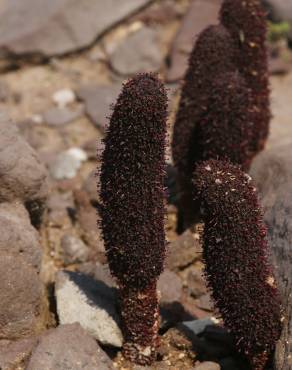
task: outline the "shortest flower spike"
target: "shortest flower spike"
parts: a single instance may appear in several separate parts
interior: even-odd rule
[[[234,336],[238,350],[245,354],[254,370],[263,370],[268,359],[274,349],[281,332],[281,307],[272,267],[268,260],[268,248],[266,236],[266,229],[262,219],[262,213],[258,202],[256,190],[251,182],[251,178],[236,166],[224,161],[214,160],[199,163],[194,174],[194,183],[201,207],[205,225],[203,235],[203,256],[205,264],[205,275],[216,307],[222,316],[225,325]]]

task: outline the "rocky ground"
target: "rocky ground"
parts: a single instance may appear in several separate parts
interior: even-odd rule
[[[97,187],[102,141],[111,105],[117,96],[123,81],[135,73],[146,70],[158,71],[167,84],[170,101],[169,136],[179,96],[180,82],[185,69],[187,57],[197,33],[207,25],[215,22],[221,0],[160,0],[123,0],[91,1],[87,7],[80,0],[24,0],[0,0],[0,7],[0,231],[0,370],[67,370],[144,369],[125,362],[120,351],[123,341],[118,314],[115,284],[108,270],[103,243],[97,225],[99,201]],[[165,271],[160,278],[158,287],[161,295],[161,342],[156,363],[150,369],[201,370],[226,370],[247,369],[246,362],[236,354],[231,338],[215,315],[202,274],[203,267],[199,237],[200,224],[181,235],[176,234],[177,213],[176,202],[175,173],[168,153],[168,176],[166,182],[169,192],[166,228],[169,245]],[[292,85],[291,53],[287,45],[290,37],[288,33],[270,43],[270,62],[273,112],[274,116],[267,149],[256,161],[252,171],[260,190],[265,193],[265,175],[261,172],[280,153],[284,154],[273,167],[287,182],[289,167],[282,158],[288,158],[291,145]],[[284,11],[285,20],[292,21],[292,9]],[[272,13],[283,20],[281,6]],[[265,205],[269,205],[273,194],[269,193]],[[271,174],[269,181],[276,181]]]

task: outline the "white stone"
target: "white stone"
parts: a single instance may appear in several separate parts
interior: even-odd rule
[[[57,311],[59,318],[61,324],[68,324],[77,322],[90,334],[97,339],[100,343],[117,347],[121,347],[123,342],[122,334],[118,323],[119,317],[116,311],[116,300],[115,291],[102,282],[90,278],[83,274],[66,271],[59,271],[56,276],[56,287],[55,292],[57,304]]]
[[[76,99],[75,93],[70,89],[65,89],[67,88],[59,90],[58,91],[54,93],[53,98],[54,103],[58,106],[62,108],[63,108],[69,104],[73,103]]]

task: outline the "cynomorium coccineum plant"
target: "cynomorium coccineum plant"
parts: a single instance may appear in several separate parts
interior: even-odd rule
[[[267,28],[266,15],[261,0],[224,0],[220,12],[220,18],[221,22],[231,34],[235,41],[237,46],[237,52],[235,56],[235,62],[239,71],[244,77],[251,92],[253,104],[253,116],[252,120],[255,128],[254,129],[253,150],[256,152],[262,150],[265,144],[269,131],[270,111],[268,63],[266,41]]]
[[[195,165],[199,160],[215,158],[227,158],[234,163],[241,165],[243,169],[247,170],[253,158],[264,146],[268,134],[270,116],[267,59],[267,55],[265,43],[266,31],[266,19],[259,0],[224,0],[220,14],[221,25],[209,27],[201,33],[190,57],[188,69],[185,76],[181,99],[176,119],[172,144],[174,163],[178,170],[178,179],[181,196],[180,209],[183,216],[183,228],[189,227],[194,221],[197,213],[197,208],[191,197],[192,190],[191,179]],[[229,92],[238,96],[228,97]]]
[[[251,161],[255,154],[254,147],[254,127],[251,116],[253,106],[250,91],[244,78],[238,71],[234,63],[237,51],[234,41],[223,25],[209,27],[201,33],[189,60],[189,67],[186,74],[180,103],[175,123],[172,146],[174,162],[178,170],[178,178],[180,193],[180,208],[183,214],[184,229],[194,222],[197,212],[197,207],[193,199],[192,173],[198,161],[212,158],[229,159],[234,163],[240,164],[244,169],[248,169]]]
[[[219,311],[227,328],[232,332],[239,350],[246,355],[254,370],[262,370],[274,348],[281,331],[281,314],[280,301],[276,286],[272,268],[268,260],[268,247],[266,237],[266,229],[262,219],[262,213],[258,201],[256,192],[249,176],[237,166],[225,161],[211,160],[202,162],[198,165],[194,174],[194,185],[199,199],[202,212],[202,217],[205,224],[203,234],[203,257],[205,264],[205,275],[214,300],[215,306]]]
[[[111,272],[117,281],[119,290],[121,314],[123,323],[125,342],[123,349],[125,357],[139,364],[149,364],[155,359],[155,352],[158,342],[159,317],[158,306],[158,299],[156,289],[157,280],[163,269],[166,241],[165,243],[164,225],[165,207],[164,203],[165,193],[164,187],[167,103],[167,95],[161,82],[152,74],[140,74],[125,84],[114,108],[105,140],[105,147],[102,158],[101,179],[101,222],[107,256]]]

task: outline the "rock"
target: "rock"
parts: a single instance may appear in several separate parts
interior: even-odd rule
[[[80,87],[77,91],[77,95],[79,99],[85,103],[85,109],[86,113],[92,122],[103,132],[104,132],[109,122],[108,118],[111,113],[111,106],[116,100],[118,96],[121,89],[121,84],[113,84],[115,85],[102,86],[104,85],[96,86],[84,86]]]
[[[75,190],[74,193],[76,208],[76,217],[81,230],[81,236],[90,247],[95,257],[97,256],[100,262],[105,262],[105,249],[103,240],[101,236],[101,232],[98,224],[99,220],[98,209],[93,206],[86,192],[82,190]]]
[[[68,325],[62,325],[54,329],[52,329],[42,336],[37,347],[34,349],[26,370],[110,370],[114,370],[112,362],[103,350],[98,345],[94,339],[89,335],[86,332],[78,323]]]
[[[0,84],[0,102],[1,102],[5,103],[9,98],[11,93],[9,85],[4,81],[1,81]]]
[[[189,56],[198,35],[204,28],[212,24],[217,24],[218,14],[222,1],[223,0],[193,0],[182,22],[182,24],[174,40],[169,57],[170,61],[170,66],[167,72],[166,79],[169,83],[177,80],[182,79],[186,69]]]
[[[181,235],[173,242],[169,244],[168,248],[168,252],[166,260],[166,266],[171,270],[177,271],[187,266],[197,260],[201,259],[202,249],[198,237],[195,238],[191,231],[187,230]]]
[[[163,59],[157,38],[157,34],[155,30],[147,27],[144,27],[132,33],[119,43],[110,56],[111,67],[119,74],[124,75],[132,75],[140,72],[157,71],[160,69]]]
[[[62,258],[65,266],[70,264],[79,263],[87,261],[87,260],[89,256],[89,249],[84,243],[81,239],[77,238],[74,236],[69,234],[65,234],[62,238],[61,242],[62,252]]]
[[[205,294],[206,294],[207,290],[206,286],[206,282],[203,276],[203,272],[199,269],[197,267],[191,266],[191,267],[187,275],[186,281],[186,285],[190,294],[196,298],[200,297]]]
[[[53,102],[60,108],[63,108],[70,104],[72,104],[75,100],[76,99],[75,94],[71,89],[65,88],[55,92],[52,98]]]
[[[292,106],[289,97],[292,92],[292,71],[283,78],[271,78],[271,103],[273,118],[271,122],[270,135],[268,139],[268,148],[277,147],[292,143],[291,142],[292,132],[292,124],[291,120],[292,112]]]
[[[203,362],[196,366],[195,365],[195,370],[219,370],[221,369],[220,365],[214,362],[213,362],[205,361],[207,362]]]
[[[100,140],[92,139],[94,140],[87,141],[83,146],[83,148],[86,152],[88,156],[88,159],[100,162],[101,160],[102,153],[104,149],[104,143]],[[94,174],[96,172],[95,170]]]
[[[78,266],[78,271],[84,274],[88,275],[96,280],[104,282],[107,286],[112,287],[116,287],[116,283],[111,275],[108,264],[102,264],[98,261],[94,263],[90,262],[84,263]]]
[[[213,305],[212,300],[209,293],[207,293],[201,296],[197,299],[195,301],[197,307],[206,311],[208,311],[210,312],[214,310],[214,306]]]
[[[263,4],[267,10],[269,19],[273,21],[274,22],[284,22],[286,21],[291,22],[292,20],[292,4],[290,1],[284,0],[262,0]]]
[[[85,151],[79,148],[71,148],[59,154],[53,162],[50,167],[50,172],[53,177],[57,180],[66,179],[70,179],[75,177],[79,168],[81,167],[82,162],[87,161],[87,155]]]
[[[64,271],[59,271],[56,276],[56,286],[55,291],[57,303],[57,310],[59,319],[61,324],[68,324],[78,322],[87,331],[101,343],[109,346],[121,347],[123,339],[121,331],[119,327],[119,318],[116,309],[116,298],[115,291],[101,281],[97,281],[79,273]]]
[[[27,362],[30,356],[33,349],[37,343],[37,337],[30,338],[26,338],[15,342],[7,343],[1,343],[3,341],[0,341],[0,365],[1,370],[12,370],[26,368]]]
[[[0,264],[1,287],[0,290],[0,339],[18,339],[39,333],[46,325],[45,318],[45,312],[43,288],[38,275],[34,268],[26,263],[23,258],[10,255],[1,255]]]
[[[42,255],[42,250],[39,242],[39,238],[38,234],[31,224],[28,213],[22,204],[4,203],[0,203],[0,254],[8,254],[15,257],[21,256],[26,262],[35,268],[38,273],[40,271]]]
[[[50,57],[56,55],[61,55],[87,47],[108,29],[121,20],[151,2],[149,0],[123,0],[122,4],[119,0],[108,0],[104,3],[99,0],[94,0],[87,2],[76,0],[28,0],[24,1],[14,0],[5,0],[1,7],[0,18],[0,53],[4,56],[9,55],[36,54],[43,57]]]
[[[175,302],[179,302],[181,297],[182,291],[182,284],[181,280],[175,273],[171,271],[166,269],[160,276],[158,281],[157,288],[159,291],[161,295],[161,297],[160,301],[161,305],[166,305]]]
[[[61,126],[69,123],[81,117],[83,113],[83,109],[82,107],[74,111],[69,109],[65,107],[59,108],[61,107],[56,107],[58,108],[52,108],[47,111],[43,114],[43,118],[45,123],[51,126]]]
[[[98,171],[94,170],[88,176],[84,182],[82,188],[87,194],[89,198],[92,203],[98,205],[100,202],[100,200],[97,187],[97,172]]]
[[[35,152],[23,139],[20,135],[15,125],[8,121],[0,121],[0,146],[1,150],[0,163],[0,202],[8,201],[13,201],[20,199],[27,207],[31,211],[30,214],[33,224],[38,224],[41,218],[48,190],[47,173],[44,167],[40,162]]]
[[[219,322],[216,318],[212,317],[211,317],[203,319],[190,321],[185,321],[178,325],[177,327],[182,329],[185,330],[185,329],[192,332],[192,334],[196,335],[196,336],[202,333],[203,333],[207,326],[213,325],[218,323]]]
[[[52,226],[62,227],[67,224],[72,224],[69,216],[73,213],[74,207],[75,209],[74,202],[72,192],[66,191],[62,193],[53,193],[49,196],[47,204],[48,206],[48,220]]]
[[[256,157],[252,164],[250,173],[255,183],[265,209],[268,210],[273,206],[278,195],[278,190],[287,184],[291,184],[292,180],[292,174],[291,167],[292,169],[291,142],[290,144],[277,147],[273,147],[269,150],[265,150]]]

